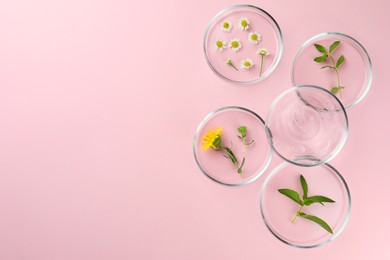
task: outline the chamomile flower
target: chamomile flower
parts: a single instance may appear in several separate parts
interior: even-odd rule
[[[222,24],[221,29],[224,31],[229,32],[231,31],[233,27],[233,23],[229,20],[225,19]]]
[[[266,56],[270,54],[270,51],[267,49],[265,48],[261,48],[257,50],[257,53],[261,55],[261,59],[260,70],[259,76],[261,77],[263,68],[264,58]]]
[[[241,67],[247,69],[248,69],[254,66],[254,61],[252,59],[248,58],[241,61]]]
[[[244,31],[249,29],[249,26],[250,22],[246,17],[242,17],[239,19],[239,23],[238,24],[240,29]]]
[[[251,43],[252,45],[256,45],[260,42],[258,41],[261,41],[261,35],[259,34],[255,31],[256,32],[250,32],[248,35],[248,39]]]
[[[270,54],[270,51],[267,49],[265,48],[261,48],[257,50],[257,53],[263,56],[266,56]]]
[[[229,46],[235,53],[239,51],[240,50],[242,46],[241,42],[239,38],[235,38],[231,40],[230,39]]]
[[[214,45],[216,50],[221,51],[223,51],[226,47],[226,41],[218,39],[219,40],[216,40]]]

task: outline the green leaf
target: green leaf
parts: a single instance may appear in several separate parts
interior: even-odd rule
[[[244,157],[240,166],[237,171],[240,175],[242,173],[242,169],[245,163],[245,157]]]
[[[322,66],[321,69],[327,68],[334,69],[336,69],[332,66]]]
[[[325,62],[328,56],[325,54],[322,56],[321,56],[314,58],[314,61],[317,62]]]
[[[307,197],[304,201],[304,205],[308,206],[314,203],[319,203],[323,205],[323,203],[332,203],[336,202],[327,197],[323,196],[310,196],[312,197]]]
[[[333,232],[329,225],[323,220],[317,217],[312,215],[308,215],[302,212],[300,212],[299,215],[300,216],[304,218],[312,221],[316,223],[326,230],[327,231],[332,234],[333,234]]]
[[[338,87],[334,87],[331,89],[331,93],[335,95],[335,93],[336,95],[339,90],[339,88]]]
[[[233,163],[235,164],[237,163],[237,159],[231,149],[227,147],[224,147],[224,149]]]
[[[237,128],[237,131],[241,134],[243,138],[246,137],[247,127],[248,126],[239,126],[241,127]]]
[[[336,63],[336,67],[337,69],[342,65],[345,60],[344,56],[342,54],[337,61]]]
[[[317,202],[312,200],[308,198],[306,198],[303,202],[305,206],[309,206],[314,203],[319,203],[323,206],[325,205],[321,202],[318,202],[317,200]]]
[[[315,48],[320,52],[324,54],[327,54],[327,51],[325,47],[321,45],[317,44],[314,44]]]
[[[330,46],[329,51],[329,53],[331,53],[339,46],[340,42],[341,41],[336,41]]]
[[[308,186],[306,181],[303,175],[300,175],[300,180],[303,192],[303,199],[305,200],[307,197],[308,190]]]
[[[299,195],[296,191],[289,189],[278,189],[278,191],[282,194],[286,196],[300,205],[303,206],[303,204],[302,200],[301,200]]]
[[[218,136],[213,142],[213,144],[217,149],[221,147],[221,136]]]

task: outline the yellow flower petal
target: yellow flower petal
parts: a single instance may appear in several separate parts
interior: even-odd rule
[[[222,129],[223,128],[219,126],[217,129],[212,130],[208,130],[208,132],[202,137],[203,141],[203,143],[202,150],[206,151],[207,150],[210,148],[216,148],[213,144],[216,139],[220,136],[221,136]]]

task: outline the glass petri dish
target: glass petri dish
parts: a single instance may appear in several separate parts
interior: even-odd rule
[[[291,88],[284,92],[275,99],[270,108],[266,119],[267,137],[269,142],[273,149],[280,157],[289,162],[301,166],[313,166],[320,165],[327,162],[336,156],[345,144],[348,134],[348,118],[345,109],[338,99],[330,92],[320,87],[314,86],[299,86]]]
[[[344,229],[349,219],[351,207],[351,199],[349,190],[346,182],[337,170],[329,164],[325,164],[317,167],[301,167],[285,162],[274,169],[267,178],[263,186],[260,197],[260,205],[262,217],[266,225],[270,231],[276,238],[285,243],[292,246],[302,248],[311,248],[321,246],[335,239]],[[314,215],[324,220],[333,229],[333,235],[315,223],[299,216],[294,223],[291,222],[300,206],[295,202],[278,192],[278,189],[285,188],[296,190],[302,198],[302,189],[300,183],[300,177],[301,173],[305,178],[308,185],[308,196],[321,195],[333,199],[336,203],[324,203],[324,207],[317,202],[309,206],[304,206],[302,210],[305,214]]]
[[[269,166],[272,156],[272,150],[268,143],[265,132],[265,127],[263,119],[254,112],[246,108],[233,106],[229,106],[215,110],[206,116],[197,129],[193,141],[193,151],[196,162],[202,172],[212,180],[224,185],[233,186],[238,186],[248,184],[259,178]],[[216,151],[211,148],[206,151],[202,150],[203,142],[203,136],[210,130],[216,129],[222,126],[222,145],[229,147],[233,152],[237,158],[238,162],[236,165],[229,159],[223,151]],[[247,142],[254,140],[253,144],[249,145],[245,148],[242,142],[238,137],[238,133],[237,128],[241,126],[247,126]],[[242,175],[237,173],[237,166],[241,164],[244,156],[246,157]]]
[[[206,60],[211,69],[220,77],[232,83],[244,84],[247,83],[256,83],[268,77],[276,68],[281,58],[283,47],[282,33],[275,19],[265,11],[255,6],[249,5],[236,5],[224,9],[217,14],[210,22],[205,31],[203,47]],[[228,46],[230,40],[239,38],[243,47],[236,53]],[[249,32],[256,32],[261,35],[261,39],[257,45],[253,45],[248,39]],[[265,48],[269,50],[270,54],[264,57],[261,78],[260,75],[261,55],[255,52],[260,48]],[[240,62],[248,57],[254,61],[254,66],[249,69],[244,69],[240,67]],[[249,30],[240,30],[238,23],[241,17],[249,19]],[[214,45],[217,40],[222,40],[226,42],[226,48],[219,52]],[[230,32],[224,31],[221,27],[227,18],[232,24],[232,28]],[[226,59],[230,59],[238,70],[226,64]]]
[[[337,75],[335,70],[327,68],[321,69],[322,66],[329,65],[334,66],[329,57],[325,63],[318,63],[312,60],[316,57],[321,56],[320,52],[315,48],[314,44],[320,44],[328,49],[331,44],[336,41],[340,41],[340,45],[332,52],[335,61],[344,54],[345,60],[339,69],[340,84],[344,87],[340,93],[335,93],[347,110],[362,101],[369,91],[372,81],[372,66],[370,58],[366,50],[360,43],[350,36],[341,33],[333,32],[325,32],[317,35],[311,38],[304,43],[297,53],[292,64],[291,75],[291,79],[293,86],[304,85],[314,85],[322,87],[329,90],[338,85]]]

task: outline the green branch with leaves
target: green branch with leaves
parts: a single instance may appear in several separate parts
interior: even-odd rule
[[[333,235],[333,231],[329,225],[323,220],[318,217],[313,215],[309,215],[301,211],[304,206],[309,206],[315,203],[318,203],[324,206],[324,203],[332,203],[336,202],[327,197],[318,195],[308,197],[308,185],[303,175],[300,175],[300,181],[303,193],[302,199],[298,192],[294,190],[288,189],[278,189],[279,193],[284,195],[300,205],[300,207],[297,211],[295,216],[291,222],[294,223],[298,217],[303,217],[301,218],[307,219],[316,223]]]
[[[328,50],[323,46],[318,44],[314,44],[315,47],[322,55],[315,58],[314,59],[315,62],[319,63],[323,63],[327,61],[329,57],[330,62],[331,60],[331,65],[326,65],[321,67],[321,69],[331,69],[335,71],[337,78],[337,86],[335,86],[330,89],[331,93],[335,95],[339,93],[341,99],[342,97],[342,91],[345,87],[341,85],[340,80],[340,75],[339,70],[341,65],[344,63],[345,59],[344,55],[342,55],[336,60],[333,54],[336,48],[340,45],[340,41],[334,41],[330,46]]]
[[[246,149],[247,146],[253,144],[254,140],[252,140],[249,142],[248,143],[246,139],[247,137],[247,126],[240,126],[237,130],[240,135],[238,135],[238,138],[242,141],[244,148],[244,154],[240,167],[238,168],[238,172],[241,176],[242,173],[242,170],[245,163]]]

